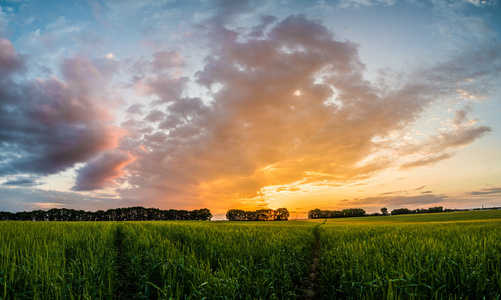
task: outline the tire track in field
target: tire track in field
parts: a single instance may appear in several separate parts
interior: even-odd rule
[[[301,299],[317,299],[318,274],[319,273],[318,268],[318,264],[320,256],[320,240],[319,227],[327,222],[325,220],[324,223],[316,225],[313,230],[315,240],[313,249],[309,268],[308,273],[302,285],[302,291],[303,291]]]

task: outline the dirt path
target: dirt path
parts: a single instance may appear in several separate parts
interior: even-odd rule
[[[113,300],[131,299],[133,294],[137,293],[137,289],[132,280],[131,275],[131,271],[128,265],[125,250],[126,245],[124,243],[125,235],[122,228],[123,224],[119,224],[116,229],[115,236],[114,244],[117,254],[116,268],[117,276],[117,283],[115,287],[114,295]]]
[[[318,283],[318,265],[320,254],[320,244],[319,227],[326,222],[315,226],[313,230],[315,241],[313,249],[312,254],[310,265],[308,272],[308,275],[303,282],[303,286],[302,291],[303,289],[302,299],[316,299],[317,294],[316,291]]]

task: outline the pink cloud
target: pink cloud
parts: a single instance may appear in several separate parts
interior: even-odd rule
[[[86,161],[102,152],[118,146],[118,142],[125,132],[112,124],[113,118],[109,111],[109,107],[113,100],[108,99],[110,95],[109,86],[111,80],[110,73],[103,73],[107,67],[97,66],[83,55],[68,59],[63,59],[61,64],[62,80],[55,77],[12,81],[8,77],[0,82],[0,87],[3,91],[0,95],[0,124],[2,133],[0,137],[2,152],[7,153],[14,151],[19,155],[10,156],[0,163],[0,174],[25,174],[44,175],[53,174],[72,167],[77,163]],[[0,63],[7,66],[19,66],[19,58],[8,41],[2,40]]]
[[[24,58],[16,52],[13,46],[9,40],[2,38],[0,40],[0,79],[1,79],[13,73],[13,72],[22,70],[25,68],[24,63]]]
[[[72,189],[76,191],[87,191],[105,188],[106,187],[113,187],[115,183],[114,180],[124,175],[123,168],[134,160],[129,154],[117,151],[112,151],[108,152],[105,152],[89,161],[86,165],[77,171],[78,173],[76,184]]]

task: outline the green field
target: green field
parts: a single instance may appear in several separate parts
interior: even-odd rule
[[[426,298],[497,299],[501,296],[501,220],[498,211],[486,211],[484,212],[466,212],[388,217],[385,222],[382,217],[371,224],[365,220],[347,220],[343,222],[330,221],[320,228],[321,252],[321,295],[332,295],[336,298],[360,298],[361,295],[371,299]]]
[[[483,211],[352,218],[320,220],[260,222],[155,221],[151,222],[38,222],[8,221],[0,222],[0,299],[267,299],[284,299],[305,298],[304,289],[318,235],[318,269],[311,292],[319,299],[430,299],[497,299],[501,298],[501,211]]]

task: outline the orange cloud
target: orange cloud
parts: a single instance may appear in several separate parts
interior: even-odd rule
[[[449,80],[446,66],[426,72],[419,72],[393,87],[373,85],[364,78],[365,66],[360,60],[356,45],[349,42],[338,40],[320,23],[296,14],[271,26],[275,20],[268,20],[258,34],[247,36],[227,29],[218,22],[207,24],[210,47],[202,69],[196,73],[196,83],[210,91],[210,101],[186,96],[185,84],[171,87],[170,75],[158,70],[164,77],[152,76],[139,82],[164,101],[157,101],[144,113],[131,114],[130,138],[123,139],[127,149],[138,159],[126,167],[131,188],[120,190],[124,198],[137,199],[141,194],[157,205],[174,206],[208,206],[223,210],[232,207],[268,205],[278,193],[299,191],[317,187],[344,185],[370,176],[379,171],[398,166],[412,154],[431,155],[406,164],[401,168],[409,168],[437,162],[452,156],[444,151],[469,144],[490,130],[487,126],[475,127],[473,123],[465,122],[466,113],[459,113],[451,132],[437,132],[422,144],[388,143],[384,139],[404,130],[416,120],[435,98],[456,93],[457,86]],[[160,78],[166,78],[165,82],[156,81]],[[387,152],[377,156],[378,151]]]

